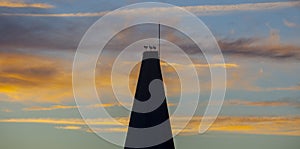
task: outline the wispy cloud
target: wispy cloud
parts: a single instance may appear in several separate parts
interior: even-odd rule
[[[73,118],[65,119],[45,118],[12,118],[10,119],[1,119],[0,122],[7,123],[31,123],[48,124],[53,124],[70,125],[86,125],[86,122],[81,119],[71,119]],[[89,124],[94,125],[120,125],[114,121],[110,121],[109,119],[104,119],[98,118],[96,119],[88,119],[86,120]],[[125,121],[123,120],[128,118],[119,118],[119,121]],[[124,122],[127,124],[128,122],[129,121]]]
[[[262,75],[262,73],[266,73],[261,69],[260,69],[254,72],[253,71],[249,71],[249,68],[243,69],[246,67],[239,69],[235,69],[238,71],[232,71],[228,70],[227,77],[227,89],[238,91],[241,90],[241,91],[258,92],[280,92],[295,91],[299,91],[300,87],[299,83],[292,84],[286,85],[281,85],[279,84],[275,86],[263,86],[259,85],[259,82],[262,78],[267,79],[269,79]],[[281,73],[281,70],[279,70],[279,73]]]
[[[209,130],[209,131],[224,132],[234,133],[253,134],[283,135],[294,136],[300,136],[300,127],[299,129],[300,121],[300,117],[260,117],[244,116],[242,117],[222,116],[217,118],[215,122]],[[54,126],[58,129],[77,130],[81,130],[89,132],[93,132],[87,128],[85,122],[81,119],[40,119],[0,119],[0,123],[32,123],[49,124],[62,125],[60,126]],[[128,123],[128,117],[124,117],[120,118],[115,118],[124,125],[117,124],[115,121],[111,121],[107,119],[91,119],[87,120],[89,124],[94,125],[100,129],[95,129],[96,131],[113,133],[111,132],[126,132]],[[191,120],[186,128],[182,131],[181,131],[180,135],[194,135],[198,134],[199,122],[201,121],[201,117],[197,116]],[[171,121],[172,121],[172,127],[174,133],[178,132],[180,127],[184,124],[182,123],[188,118],[184,117],[173,117]],[[104,125],[106,127],[100,127]]]
[[[295,91],[300,90],[300,85],[294,85],[296,86],[282,87],[275,87],[267,88],[264,90],[269,91]]]
[[[278,135],[284,135],[299,136],[300,134],[300,130],[298,126],[300,124],[300,120],[299,117],[220,117],[210,130],[213,131],[233,132],[237,133],[254,134],[259,134]]]
[[[292,28],[292,27],[296,27],[298,25],[296,23],[289,21],[285,19],[284,18],[283,22],[285,26]]]
[[[252,3],[238,4],[220,5],[209,5],[199,6],[195,6],[183,7],[190,11],[197,14],[198,15],[205,15],[207,12],[207,14],[220,13],[238,11],[255,11],[262,10],[279,9],[291,7],[296,7],[300,6],[300,2],[298,1],[288,1],[284,2],[276,2],[258,3]]]
[[[234,133],[251,134],[258,134],[279,135],[300,136],[300,130],[298,126],[296,126],[300,124],[300,117],[262,117],[246,116],[242,117],[228,116],[222,116],[217,118],[213,125],[210,127],[209,131],[222,132]],[[201,122],[201,117],[194,117],[190,122],[186,128],[181,132],[181,135],[196,135],[198,131],[199,125],[200,120]],[[180,126],[182,121],[184,117],[179,118],[181,119],[175,120],[176,125],[171,125],[175,132],[179,125]]]
[[[0,59],[1,68],[0,69],[0,94],[7,96],[9,100],[20,102],[41,102],[54,103],[54,105],[47,107],[42,107],[36,106],[22,109],[26,111],[46,111],[62,109],[74,109],[76,106],[63,105],[62,103],[73,99],[73,96],[71,78],[72,73],[71,66],[71,61],[65,61],[61,59],[17,53],[2,53],[3,59]],[[248,74],[242,74],[243,76],[235,76],[231,71],[228,75],[228,89],[237,90],[242,90],[263,92],[276,91],[296,91],[300,90],[299,85],[280,87],[282,86],[272,87],[262,87],[256,86],[252,83],[257,79],[253,80],[249,78],[245,80],[242,78]],[[90,105],[95,107],[99,106],[104,107],[122,106],[120,104],[112,103],[112,97],[110,73],[111,66],[107,65],[111,61],[106,61],[105,68],[99,67],[95,70],[103,70],[100,75],[97,72],[96,82],[96,86],[100,88],[107,98],[105,98],[104,104],[96,105]],[[166,84],[168,97],[177,97],[180,93],[180,83],[176,71],[169,65],[165,63],[162,63],[162,69],[165,76],[164,80]],[[125,82],[123,78],[128,77],[121,73],[119,75],[118,79],[120,83],[119,85],[123,85],[127,88],[129,86],[133,95],[135,89],[138,76],[138,67],[132,71],[129,82]],[[234,70],[243,69],[238,63],[226,63],[224,64],[211,64],[211,67],[225,67]],[[197,63],[192,66],[179,64],[173,64],[181,66],[183,71],[186,66],[199,68],[200,70],[209,68],[209,65],[204,63]],[[203,80],[200,82],[202,91],[210,91],[210,80]],[[199,75],[204,77],[210,74],[201,73]],[[130,100],[128,103],[121,103],[124,105],[131,106]],[[85,83],[82,81],[82,88],[85,89]],[[188,82],[193,80],[184,80]],[[108,60],[111,57],[107,57]]]
[[[76,109],[81,106],[60,105],[55,105],[51,106],[47,106],[49,107],[43,106],[36,106],[24,108],[23,111],[48,111],[64,109]],[[131,106],[131,103],[102,103],[103,104],[99,104],[89,105],[82,106],[80,107],[88,108],[92,108],[107,107],[111,107],[120,106],[124,105]]]
[[[284,99],[280,100],[264,101],[256,101],[240,100],[231,100],[225,101],[224,105],[238,105],[249,106],[268,107],[266,106],[277,107],[285,106],[294,107],[300,107],[300,101],[289,100],[287,99]]]
[[[54,8],[55,6],[45,3],[26,3],[21,1],[7,0],[0,0],[0,7],[18,8],[34,8],[45,9]]]
[[[79,126],[68,125],[66,126],[56,126],[55,128],[59,129],[70,130],[79,130],[83,128]]]
[[[208,5],[194,6],[190,6],[182,7],[200,16],[207,15],[212,15],[223,14],[227,12],[244,11],[253,11],[264,10],[279,9],[291,7],[296,7],[300,6],[300,2],[298,1],[289,1],[285,2],[279,2],[257,3],[250,3],[240,4],[218,5]],[[105,11],[103,12],[96,12],[84,13],[80,12],[76,13],[72,13],[50,14],[45,14],[23,13],[4,13],[0,14],[0,15],[5,16],[17,16],[38,17],[93,17],[102,16],[109,12],[110,11]],[[154,10],[162,12],[167,11],[172,11],[173,7],[169,7],[167,8],[153,8],[137,9],[133,11],[131,10],[122,10],[118,15],[130,14],[134,15],[139,14],[144,14],[153,11],[152,9],[156,9]]]
[[[6,95],[12,101],[18,101],[22,102],[26,101],[45,102],[60,102],[68,100],[73,96],[72,92],[71,79],[71,73],[67,72],[66,65],[68,65],[64,60],[42,56],[35,56],[26,54],[10,53],[1,53],[2,58],[0,60],[0,93]]]
[[[238,64],[234,63],[225,63],[221,64],[223,63],[206,64],[196,64],[184,65],[176,63],[171,63],[161,62],[161,65],[164,66],[169,66],[171,65],[176,66],[174,65],[181,67],[188,67],[203,68],[217,67],[230,68],[238,68],[239,66]]]
[[[106,12],[101,12],[85,13],[67,13],[53,14],[55,13],[50,14],[46,14],[30,13],[1,13],[0,16],[15,16],[32,17],[96,17],[103,16],[110,11],[104,11]]]
[[[13,112],[11,109],[5,108],[6,109],[1,109],[2,112],[8,113]]]
[[[25,111],[48,111],[62,109],[76,109],[77,107],[78,106],[73,106],[57,105],[52,105],[54,106],[47,107],[35,106],[22,109]]]
[[[268,44],[271,43],[265,40],[266,39],[254,38],[240,38],[242,39],[232,40],[219,40],[219,44],[221,49],[224,54],[228,54],[245,56],[260,57],[267,57],[275,59],[293,59],[300,60],[300,47],[297,46],[280,44],[281,43],[275,44],[276,43]]]
[[[67,22],[60,22],[61,18],[57,18],[60,25],[62,26],[57,29],[56,24],[52,22],[36,22],[32,23],[31,18],[27,18],[21,21],[4,17],[4,21],[0,21],[0,27],[5,28],[2,32],[3,35],[0,39],[0,51],[10,49],[8,50],[23,49],[32,49],[37,51],[41,49],[45,51],[50,49],[61,50],[66,50],[70,51],[75,50],[82,36],[90,24],[81,23],[89,21]],[[280,34],[279,30],[270,28],[270,35],[266,37],[260,37],[256,36],[247,38],[246,37],[238,38],[240,37],[233,38],[231,37],[219,39],[218,42],[223,54],[250,57],[260,57],[278,59],[300,60],[300,47],[290,43],[285,43],[280,41]],[[115,51],[126,48],[130,44],[139,40],[142,38],[156,38],[156,27],[152,26],[144,26],[148,34],[136,28],[129,29],[121,32],[107,45],[107,51]],[[163,26],[163,38],[178,45],[182,49],[189,54],[192,55],[201,52],[199,48],[181,34],[173,30]],[[226,68],[233,68],[233,65],[227,65]],[[37,26],[33,28],[28,28],[28,26]],[[201,68],[205,65],[197,65]],[[123,38],[129,36],[133,38]],[[81,25],[73,25],[78,23]],[[23,36],[25,32],[27,36]]]
[[[49,124],[56,124],[73,125],[85,125],[85,122],[83,120],[79,119],[58,119],[42,118],[30,118],[24,119],[26,118],[22,119],[23,118],[19,119],[15,119],[11,118],[12,119],[1,119],[0,122],[11,123],[32,123]]]
[[[272,91],[298,91],[300,90],[300,86],[298,85],[292,85],[294,86],[282,87],[265,87],[253,86],[249,86],[247,89],[250,91],[267,92]]]

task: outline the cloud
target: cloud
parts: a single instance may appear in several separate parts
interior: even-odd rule
[[[227,69],[230,68],[237,68],[240,66],[238,64],[232,63],[226,63],[222,64],[220,63],[217,63],[213,64],[196,64],[193,66],[201,68],[207,67],[206,68],[216,67],[220,67],[227,68]]]
[[[64,50],[75,51],[81,38],[90,25],[93,23],[93,19],[84,19],[80,20],[59,18],[52,19],[54,18],[19,18],[17,19],[13,17],[0,17],[0,31],[2,36],[0,38],[0,51],[10,51],[18,49],[25,50],[45,50],[49,51],[56,50]]]
[[[250,91],[263,92],[278,91],[298,91],[300,90],[300,86],[298,85],[289,86],[285,87],[265,87],[255,86],[249,83],[248,86],[245,87],[246,90]]]
[[[219,39],[218,43],[223,53],[224,54],[228,54],[244,56],[261,57],[271,58],[276,59],[287,59],[300,60],[300,46],[298,46],[290,44],[286,44],[281,42],[280,30],[273,28],[268,24],[266,24],[269,29],[269,36],[267,37],[258,37],[244,38],[232,39],[234,40],[228,39]]]
[[[86,125],[86,122],[81,119],[72,118],[66,119],[45,118],[44,118],[12,118],[8,119],[0,119],[0,122],[5,123],[30,123],[47,124],[52,124],[69,125]],[[92,125],[110,125],[114,126],[115,125],[120,125],[114,121],[109,121],[109,119],[102,119],[98,118],[96,119],[86,119],[87,122]],[[128,118],[126,118],[119,118],[118,122],[119,121],[125,121],[123,120]],[[127,121],[126,123],[128,123]]]
[[[284,86],[279,84],[275,86],[263,86],[259,85],[261,80],[263,79],[267,80],[271,79],[266,77],[272,74],[267,74],[265,75],[261,73],[271,73],[269,72],[271,71],[266,72],[266,71],[262,72],[262,68],[257,68],[253,71],[254,70],[250,67],[253,65],[247,66],[247,64],[242,63],[240,68],[238,69],[227,69],[227,89],[233,91],[238,91],[259,92],[266,92],[264,93],[271,92],[280,92],[285,93],[288,91],[299,91],[300,89],[299,83],[284,85]],[[274,72],[282,74],[282,68],[286,67],[286,64],[279,66],[271,66],[278,68],[278,70]],[[293,74],[294,70],[290,72]],[[247,55],[242,55],[243,57]],[[283,58],[279,58],[280,60]],[[256,59],[251,59],[254,60]]]
[[[54,128],[58,129],[71,130],[78,130],[83,129],[79,126],[67,125],[69,126],[58,126]]]
[[[224,105],[239,105],[248,106],[265,107],[269,106],[272,107],[279,107],[283,106],[294,107],[300,107],[300,102],[298,101],[291,100],[285,99],[281,100],[267,101],[255,101],[239,100],[231,100],[225,101]]]
[[[203,68],[218,67],[229,68],[227,69],[232,68],[238,68],[239,66],[238,64],[232,63],[227,63],[221,64],[223,63],[206,64],[196,64],[184,65],[176,63],[171,63],[161,62],[161,66],[169,66],[170,68],[170,65],[181,67],[188,67]]]
[[[214,131],[216,131],[231,132],[249,134],[258,134],[279,135],[283,135],[298,136],[300,135],[300,131],[297,126],[300,124],[300,120],[299,117],[220,117],[222,118],[218,118],[217,122],[215,122],[214,126],[209,130]]]
[[[251,134],[283,135],[292,136],[300,136],[300,128],[298,127],[300,123],[300,117],[271,117],[273,116],[265,117],[243,116],[244,117],[232,116],[220,116],[211,127],[209,131],[234,133]],[[77,130],[92,132],[90,129],[84,129],[86,126],[85,122],[81,119],[42,119],[44,118],[37,119],[31,118],[33,119],[0,119],[0,123],[30,123],[49,124],[62,125],[54,127],[58,129]],[[101,132],[109,133],[116,132],[126,132],[128,124],[128,117],[115,118],[124,125],[121,125],[113,121],[106,119],[87,119],[88,123],[95,126],[95,130]],[[194,116],[187,126],[183,131],[181,131],[180,135],[198,135],[199,123],[202,117]],[[173,133],[178,132],[182,125],[184,121],[186,121],[187,117],[173,117],[171,121],[172,121],[172,127]]]
[[[223,54],[238,55],[243,56],[260,57],[264,57],[276,59],[289,59],[300,60],[300,47],[291,45],[277,44],[267,44],[270,43],[263,39],[257,38],[239,38],[241,39],[231,40],[226,40],[228,39],[223,40],[219,40],[219,45],[222,50]]]
[[[52,106],[46,107],[40,106],[36,106],[24,108],[21,110],[26,111],[49,111],[63,109],[76,109],[80,106],[75,106],[59,105],[54,105]],[[103,108],[115,107],[126,106],[131,107],[132,105],[132,103],[103,103],[101,104],[88,105],[82,106],[80,107],[89,108],[94,108],[105,107]],[[174,103],[168,103],[168,105],[169,107],[178,105]],[[4,109],[3,112],[13,112],[8,109]]]
[[[289,1],[285,2],[279,2],[257,3],[250,3],[240,4],[218,5],[210,5],[192,6],[188,6],[182,7],[193,13],[199,16],[208,15],[224,14],[224,13],[240,11],[251,11],[266,10],[279,9],[291,7],[296,7],[300,6],[300,2],[298,1]],[[0,15],[3,16],[17,16],[38,17],[93,17],[102,16],[109,12],[107,11],[103,11],[105,12],[98,12],[84,13],[80,12],[76,13],[72,13],[50,14],[44,14],[24,13],[1,13]],[[158,11],[162,13],[166,11],[172,11],[173,7],[167,7],[169,8],[153,8],[135,9],[134,11],[130,10],[123,10],[118,13],[118,15],[135,15],[139,14],[139,15],[147,13],[150,11],[151,12],[155,9],[155,11]]]
[[[285,1],[287,2],[275,2],[257,3],[250,3],[240,4],[222,5],[210,5],[198,6],[194,6],[184,7],[188,10],[194,13],[199,15],[207,13],[217,12],[222,13],[226,12],[239,11],[256,11],[260,10],[279,9],[291,7],[296,7],[300,6],[300,2],[298,1],[293,1],[295,2],[289,1]]]
[[[292,28],[297,26],[297,24],[293,22],[287,21],[289,20],[284,19],[283,22],[285,26]]]
[[[225,56],[230,55],[248,57],[258,57],[276,59],[296,60],[300,60],[300,46],[295,45],[287,43],[281,42],[280,30],[272,28],[268,26],[269,28],[269,35],[264,37],[255,36],[247,38],[243,37],[239,37],[231,38],[233,37],[223,38],[219,38],[218,43],[222,52]],[[107,49],[116,51],[116,49],[123,49],[132,43],[142,38],[156,38],[156,33],[155,35],[157,29],[155,25],[149,26],[151,25],[139,26],[144,28],[141,32],[137,26],[137,28],[133,28],[123,31],[117,36],[112,39],[107,47]],[[192,55],[201,54],[202,52],[197,45],[182,33],[173,29],[163,26],[162,29],[162,38],[176,44],[180,48],[184,50],[187,54]],[[238,64],[229,64],[225,67],[230,68],[236,68]],[[205,67],[207,66],[199,64],[198,67]],[[144,32],[146,31],[150,34],[145,35]],[[131,38],[122,38],[120,37],[133,37]],[[204,52],[210,53],[210,51],[206,51]],[[217,64],[211,66],[219,66]],[[163,48],[168,48],[162,45]]]
[[[296,91],[300,90],[300,85],[296,85],[296,86],[282,87],[278,87],[266,88],[265,91]]]
[[[51,34],[47,37],[49,35],[45,32],[52,32],[56,27],[51,26],[49,30],[45,29],[48,25],[44,22],[31,25],[38,27],[35,29],[30,27],[30,19],[25,23],[16,22],[17,25],[12,22],[5,25],[1,31],[9,36],[0,36],[0,53],[4,58],[0,60],[1,67],[0,70],[0,93],[6,95],[13,101],[25,102],[25,101],[58,103],[62,102],[69,101],[73,98],[71,79],[72,57],[74,53],[70,51],[63,50],[76,47],[76,41],[70,36],[75,36],[80,33],[69,32],[67,37],[60,37],[65,34],[63,32],[57,35]],[[244,57],[260,57],[278,59],[300,60],[300,48],[295,46],[282,44],[280,40],[279,32],[274,29],[270,29],[270,36],[266,38],[258,38],[224,39],[218,40],[224,54],[231,55],[236,55]],[[97,76],[96,81],[97,87],[103,89],[101,95],[105,95],[105,100],[110,100],[114,96],[110,88],[111,83],[110,72],[113,58],[124,48],[135,41],[141,39],[145,33],[145,30],[150,33],[145,37],[156,37],[157,26],[146,25],[126,30],[112,39],[105,48],[106,53],[101,58],[104,67],[100,67],[96,69]],[[228,80],[228,88],[240,90],[261,91],[288,90],[299,90],[299,86],[260,88],[250,84],[257,80],[250,80],[248,75],[246,73],[242,75],[248,77],[246,84],[243,77],[237,78],[232,78],[233,81]],[[198,54],[194,51],[198,51],[191,41],[183,40],[183,36],[177,36],[178,32],[163,27],[164,34],[166,39],[178,44],[184,50],[191,56]],[[177,96],[180,92],[180,83],[174,70],[169,66],[162,65],[163,72],[167,74],[164,80],[167,85],[168,96]],[[210,65],[213,67],[225,67],[233,70],[237,68],[242,69],[239,63],[235,62],[230,62],[223,64],[216,63]],[[197,61],[193,66],[199,69],[201,77],[209,74],[202,73],[203,70],[208,68],[208,64],[202,61]],[[132,93],[134,92],[138,74],[138,66],[134,73],[132,73],[130,85]],[[209,81],[206,76],[206,82],[200,82],[201,88],[205,89],[210,87]],[[123,76],[119,78],[120,83],[128,87],[128,83],[120,78],[129,76]],[[71,25],[66,28],[75,29],[77,28]],[[85,87],[83,81],[82,90]],[[23,32],[27,33],[25,37]],[[133,38],[124,38],[129,36]],[[45,107],[51,109],[54,107]],[[276,44],[269,44],[271,42]],[[0,21],[0,24],[4,22]]]
[[[269,135],[278,135],[299,136],[300,134],[300,130],[298,126],[300,123],[299,117],[263,117],[245,116],[241,117],[235,116],[219,116],[212,126],[210,127],[208,131],[221,132],[235,133],[248,134],[255,134],[262,135],[260,134]],[[201,117],[194,117],[189,123],[187,127],[179,135],[197,135],[199,126],[199,122],[201,121]],[[181,125],[181,120],[185,118],[183,116],[181,119],[175,120],[175,127],[173,124],[172,127],[176,132],[176,127]]]
[[[49,18],[36,19],[30,18],[23,19],[25,18],[16,19],[8,17],[3,17],[0,22],[0,32],[4,35],[0,37],[0,51],[4,51],[6,52],[9,50],[14,51],[17,49],[27,49],[39,51],[47,51],[62,50],[75,51],[80,40],[86,30],[93,21],[84,19],[83,20],[55,18],[57,19]],[[238,38],[233,39],[229,38],[219,39],[218,42],[224,54],[232,55],[236,55],[248,57],[262,57],[278,59],[300,60],[300,47],[295,45],[281,43],[279,31],[275,29],[270,28],[270,36],[266,38],[264,37]],[[121,32],[111,40],[109,44],[105,48],[106,51],[119,51],[134,42],[146,38],[157,38],[156,32],[157,28],[155,25],[143,25],[137,27],[128,29]],[[163,26],[162,37],[163,38],[178,45],[182,49],[186,52],[191,55],[199,53],[200,49],[191,41],[181,33],[170,28]],[[226,68],[233,68],[231,64]],[[123,38],[125,37],[133,37],[131,38]]]
[[[27,3],[20,1],[16,2],[18,1],[10,0],[0,0],[0,7],[16,8],[34,8],[45,9],[54,8],[55,6],[49,4],[43,3]]]
[[[78,106],[73,106],[57,105],[52,105],[54,106],[46,107],[36,106],[22,109],[25,111],[48,111],[62,109],[76,109],[77,107]]]
[[[38,55],[31,55],[23,53],[5,53],[1,53],[4,58],[0,59],[1,68],[0,69],[0,94],[7,96],[9,101],[24,102],[40,102],[55,103],[55,105],[48,107],[31,107],[22,109],[26,111],[45,111],[63,109],[70,109],[77,108],[74,106],[69,106],[61,104],[61,103],[69,101],[73,99],[72,84],[71,75],[72,77],[72,61],[50,56]],[[92,105],[95,106],[109,107],[120,106],[115,100],[111,87],[111,76],[110,72],[111,68],[111,61],[106,61],[102,65],[106,67],[96,67],[96,86],[101,95],[106,95],[100,99],[105,100],[103,105]],[[234,90],[243,90],[264,92],[273,91],[296,91],[300,90],[300,85],[283,87],[272,87],[266,88],[258,87],[252,84],[255,80],[249,78],[245,81],[242,76],[235,76],[235,71],[228,74],[228,88]],[[180,82],[174,69],[169,65],[162,63],[162,70],[164,74],[164,81],[166,85],[168,97],[178,97],[180,94]],[[136,67],[132,72],[129,78],[129,82],[126,82],[122,79],[129,76],[120,73],[118,78],[119,86],[123,85],[127,88],[129,86],[133,95],[135,90],[139,67]],[[209,71],[205,71],[208,69],[208,65],[204,63],[197,63],[193,65],[199,69],[201,78],[200,83],[202,91],[210,91],[210,82],[209,78],[205,77]],[[225,67],[233,70],[242,69],[238,63],[226,63],[224,64],[212,64],[211,67]],[[131,105],[131,97],[128,101],[121,103],[129,106]],[[82,90],[85,90],[85,84],[82,80]],[[181,66],[183,71],[186,66],[179,64],[173,64]],[[107,59],[112,59],[108,55]],[[246,72],[243,76],[247,76]],[[194,81],[188,79],[187,81]]]
[[[8,97],[10,101],[16,101],[23,102],[27,101],[42,102],[59,102],[66,101],[73,97],[72,92],[70,67],[69,69],[65,68],[72,65],[67,62],[61,59],[52,58],[43,56],[36,56],[22,53],[1,53],[2,58],[0,60],[0,94],[4,94]]]
[[[1,119],[0,122],[5,123],[32,123],[49,124],[56,124],[73,125],[85,125],[85,122],[83,120],[79,119],[58,119],[42,118],[29,118],[25,119],[19,118],[21,119],[16,119],[10,118],[12,119]]]
[[[0,16],[15,16],[32,17],[96,17],[103,16],[107,13],[109,12],[107,11],[103,12],[99,12],[89,13],[68,13],[52,14],[39,14],[35,13],[37,14],[27,13],[1,13]]]
[[[54,105],[52,106],[46,107],[40,106],[36,106],[24,108],[23,111],[49,111],[63,109],[77,109],[79,106],[60,105]],[[89,105],[81,106],[87,108],[92,108],[107,107],[111,107],[120,106],[124,105],[131,106],[131,103],[103,103],[99,104]]]
[[[46,111],[62,109],[72,109],[77,107],[60,104],[66,102],[67,102],[73,99],[72,84],[72,61],[51,56],[37,55],[31,55],[24,53],[13,53],[1,52],[1,54],[4,58],[0,59],[0,65],[2,66],[0,69],[0,94],[7,96],[8,98],[0,100],[7,100],[17,102],[29,102],[54,103],[56,104],[48,107],[33,106],[23,109],[25,111]],[[106,62],[105,65],[105,69],[95,69],[100,70],[101,74],[96,74],[96,85],[99,90],[104,91],[101,94],[107,95],[102,104],[94,105],[90,105],[90,107],[108,107],[121,106],[114,98],[111,87],[110,75],[111,65],[109,68]],[[172,95],[172,93],[179,93],[171,90],[180,88],[179,84],[174,84],[174,82],[178,83],[178,80],[172,80],[173,76],[165,76],[165,83],[168,84],[168,95]],[[129,83],[133,93],[137,81],[138,67],[135,70],[130,77],[132,82],[125,82],[119,78],[121,83],[127,87]],[[82,91],[84,91],[86,83],[82,79],[81,84]],[[122,105],[131,106],[131,100],[127,102],[122,102]],[[174,70],[166,74],[176,74]],[[163,70],[168,69],[168,66],[164,66]],[[119,75],[123,77],[129,77],[122,74]],[[174,104],[170,104],[170,106],[174,106]],[[110,60],[110,57],[106,58]],[[111,63],[113,62],[109,61],[107,62]]]
[[[14,112],[10,109],[6,108],[5,109],[1,109],[2,112],[9,113]]]

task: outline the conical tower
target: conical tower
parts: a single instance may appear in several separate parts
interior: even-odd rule
[[[131,114],[129,126],[125,145],[125,149],[141,148],[146,149],[175,149],[172,134],[169,118],[167,103],[165,95],[159,57],[160,44],[158,50],[150,51],[145,51],[143,54],[143,59],[141,65],[138,81],[136,89],[135,98]]]

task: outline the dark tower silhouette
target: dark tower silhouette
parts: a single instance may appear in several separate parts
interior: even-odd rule
[[[164,90],[159,56],[160,44],[158,50],[152,51],[145,51],[143,54],[143,59],[141,64],[139,76],[137,85],[136,89],[135,98],[131,114],[127,136],[125,145],[125,149],[141,148],[146,149],[175,149],[172,134],[169,118],[167,103]],[[152,128],[150,131],[139,131],[138,128]],[[153,128],[154,127],[161,124],[164,124],[158,128]]]

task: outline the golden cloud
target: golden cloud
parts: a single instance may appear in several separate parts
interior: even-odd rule
[[[59,103],[69,101],[73,99],[72,84],[72,63],[70,60],[66,60],[38,55],[38,56],[26,54],[10,53],[0,53],[4,57],[0,59],[0,94],[6,95],[10,101],[27,102],[27,101],[38,102]],[[300,86],[277,87],[267,88],[262,88],[251,84],[258,79],[249,77],[243,80],[243,76],[247,76],[239,64],[235,63],[226,63],[224,64],[211,64],[210,67],[220,67],[231,68],[228,74],[227,87],[231,89],[257,91],[291,91],[300,90]],[[111,88],[111,65],[106,64],[111,62],[109,60],[105,65],[105,67],[96,67],[96,85],[100,94],[106,97],[102,107],[121,106],[114,103],[113,99],[114,95]],[[180,94],[181,85],[176,72],[172,65],[178,65],[183,71],[186,66],[179,64],[169,64],[162,62],[161,67],[164,74],[164,82],[166,85],[166,92],[168,97],[174,97]],[[118,81],[120,84],[130,88],[133,95],[134,95],[138,74],[138,64],[130,74],[128,83],[124,81],[126,76],[123,74],[119,74]],[[25,111],[44,110],[67,109],[77,108],[74,106],[66,106],[58,104],[51,107],[33,107],[24,109]],[[200,82],[202,91],[210,91],[210,80],[205,80],[205,79]],[[194,67],[199,68],[196,70],[208,69],[209,65],[205,64],[195,64],[187,67]],[[199,73],[203,79],[206,75],[209,75],[209,71]],[[82,81],[82,89],[84,92],[86,82]],[[194,81],[188,79],[184,81]],[[130,103],[122,103],[125,104],[130,105]]]
[[[61,109],[75,109],[78,107],[76,106],[69,106],[59,105],[56,105],[48,107],[35,106],[22,109],[25,111],[47,111]]]
[[[298,117],[253,117],[249,116],[241,117],[228,116],[224,116],[222,117],[218,117],[214,124],[210,127],[209,131],[224,132],[234,133],[253,134],[260,134],[279,135],[283,135],[300,136],[300,129],[298,126],[300,123],[300,118]],[[194,117],[187,127],[181,132],[181,135],[194,135],[198,133],[199,125],[199,123],[201,119],[201,117]],[[176,125],[181,125],[180,124],[180,121],[174,126],[171,127],[176,129]]]
[[[69,99],[73,96],[72,94],[71,75],[70,70],[64,66],[71,66],[71,63],[60,59],[53,58],[42,56],[36,56],[24,54],[8,53],[1,53],[2,58],[0,60],[0,94],[4,94],[9,97],[9,101],[17,101],[52,102],[59,102],[64,101]]]
[[[223,132],[233,133],[252,134],[258,134],[277,135],[300,136],[300,127],[299,129],[300,121],[300,117],[271,117],[273,116],[266,117],[242,116],[244,117],[232,116],[222,116],[217,118],[215,122],[208,131]],[[0,119],[0,123],[29,123],[52,124],[57,124],[63,126],[56,126],[57,129],[82,130],[92,132],[90,129],[83,129],[86,124],[82,119],[44,119]],[[124,125],[121,125],[115,122],[108,119],[88,119],[87,122],[92,125],[99,126],[99,129],[95,129],[96,131],[105,132],[126,132],[128,123],[128,117],[115,118]],[[197,135],[201,118],[196,116],[189,123],[185,129],[180,132],[180,135]],[[177,133],[183,124],[187,117],[173,117],[171,121],[172,123],[173,133]],[[102,124],[106,126],[105,128],[101,128]],[[106,127],[110,125],[112,127]]]
[[[80,106],[76,106],[62,105],[55,105],[47,107],[40,106],[36,106],[24,108],[23,111],[47,111],[63,109],[76,109]],[[106,107],[110,107],[126,105],[132,105],[129,103],[103,103],[101,104],[87,105],[83,107],[88,108],[93,108]]]
[[[183,67],[182,68],[189,66],[187,67],[203,68],[217,67],[230,68],[238,68],[239,66],[238,64],[234,63],[222,63],[206,64],[194,64],[186,65],[174,63],[169,63],[163,62],[162,61],[161,66],[168,66],[172,65],[176,66],[175,65],[179,67]]]
[[[36,8],[45,9],[54,8],[55,6],[49,4],[43,3],[25,3],[21,1],[18,2],[10,0],[0,0],[0,7],[18,8]]]
[[[58,129],[71,130],[79,130],[82,128],[79,126],[68,125],[66,126],[60,126],[54,127]]]
[[[49,111],[63,109],[76,109],[80,106],[76,106],[60,105],[54,105],[52,106],[46,107],[40,106],[36,106],[24,108],[21,110],[26,111]],[[103,103],[99,104],[89,105],[82,106],[82,107],[87,108],[94,108],[105,107],[103,108],[112,107],[117,107],[126,106],[131,107],[132,105],[132,103],[126,103],[122,102],[124,103]],[[176,106],[178,104],[172,103],[167,103],[168,105],[168,107]],[[6,112],[12,112],[12,111],[8,109],[4,109],[1,111]]]

